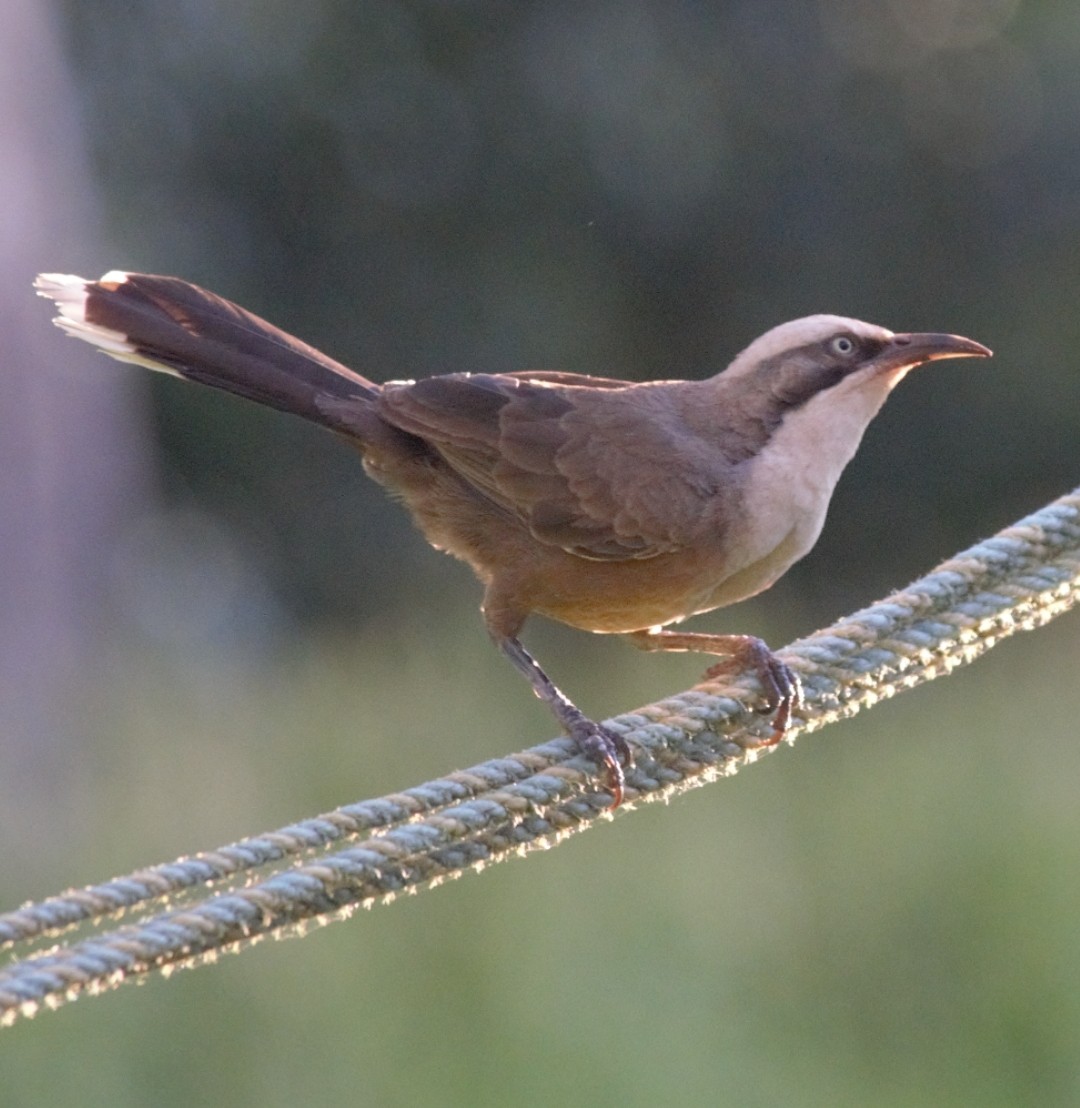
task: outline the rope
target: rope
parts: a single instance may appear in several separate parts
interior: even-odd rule
[[[0,1024],[161,971],[208,962],[269,936],[297,935],[371,905],[556,842],[611,816],[594,768],[565,738],[379,799],[366,801],[204,854],[154,867],[0,915],[0,947],[11,959],[0,971]],[[803,678],[807,703],[789,731],[789,741],[966,664],[1014,632],[1034,630],[1069,609],[1080,597],[1080,493],[1078,489],[945,563],[907,588],[778,652]],[[635,749],[635,765],[627,774],[627,802],[615,815],[633,810],[635,801],[659,801],[735,771],[771,749],[758,744],[769,726],[742,705],[758,692],[751,678],[734,682],[725,677],[608,721]],[[34,949],[78,927],[80,934],[49,950]]]

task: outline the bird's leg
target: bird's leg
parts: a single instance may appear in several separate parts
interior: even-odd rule
[[[718,635],[703,633],[651,629],[629,633],[625,636],[638,648],[649,651],[684,651],[722,655],[726,659],[710,667],[705,676],[711,678],[751,670],[757,677],[765,690],[765,709],[773,718],[773,733],[767,745],[773,745],[782,739],[789,725],[793,710],[803,705],[803,690],[797,674],[774,654],[762,639],[745,635]]]
[[[600,765],[606,773],[608,786],[613,796],[612,809],[622,804],[625,781],[622,766],[632,764],[632,757],[628,744],[621,736],[602,727],[585,716],[558,688],[515,636],[493,635],[496,644],[515,666],[529,681],[536,695],[547,704],[566,733],[577,743],[582,753]]]

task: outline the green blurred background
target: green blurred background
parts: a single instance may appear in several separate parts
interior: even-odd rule
[[[378,380],[448,371],[559,368],[639,379],[710,374],[768,326],[808,312],[837,311],[900,329],[960,331],[995,348],[992,363],[947,363],[914,374],[891,399],[841,485],[819,547],[764,598],[699,622],[785,642],[868,602],[1078,483],[1080,378],[1080,9],[1070,0],[822,0],[818,3],[429,0],[133,3],[7,0],[0,50],[0,359],[0,612],[0,894],[4,908],[385,792],[551,737],[551,720],[485,640],[469,571],[429,550],[343,446],[324,433],[222,396],[110,364],[54,332],[29,283],[38,269],[98,274],[113,267],[181,274],[240,302]],[[0,1035],[3,1105],[363,1104],[1073,1105],[1080,1102],[1079,618],[1004,645],[978,665],[772,757],[737,777],[518,862],[310,935],[44,1015]],[[536,623],[527,640],[586,711],[612,715],[693,683],[700,659],[643,657],[621,643]]]

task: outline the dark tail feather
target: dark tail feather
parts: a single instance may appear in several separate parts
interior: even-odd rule
[[[112,271],[96,282],[65,275],[41,274],[35,283],[40,295],[53,299],[61,312],[53,321],[70,334],[95,345],[111,356],[215,387],[340,430],[355,429],[358,414],[377,394],[378,388],[366,379],[244,309],[197,286],[172,277]]]

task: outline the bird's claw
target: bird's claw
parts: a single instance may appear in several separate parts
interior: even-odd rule
[[[617,809],[624,800],[625,778],[623,767],[632,765],[633,761],[630,747],[622,736],[584,717],[571,731],[571,735],[584,755],[599,765],[605,772],[607,786],[613,798],[608,810]]]
[[[783,739],[790,724],[793,712],[803,706],[804,694],[801,682],[796,672],[774,654],[762,640],[751,638],[744,644],[738,656],[716,664],[705,673],[708,678],[722,677],[745,667],[753,670],[764,690],[764,702],[755,710],[758,714],[772,716],[773,729],[771,735],[760,745],[772,747]]]
[[[790,724],[793,711],[802,708],[804,701],[803,687],[797,674],[774,655],[770,655],[770,664],[761,676],[767,690],[766,699],[763,709],[763,714],[772,714],[773,732],[765,744],[772,747],[783,739]]]

